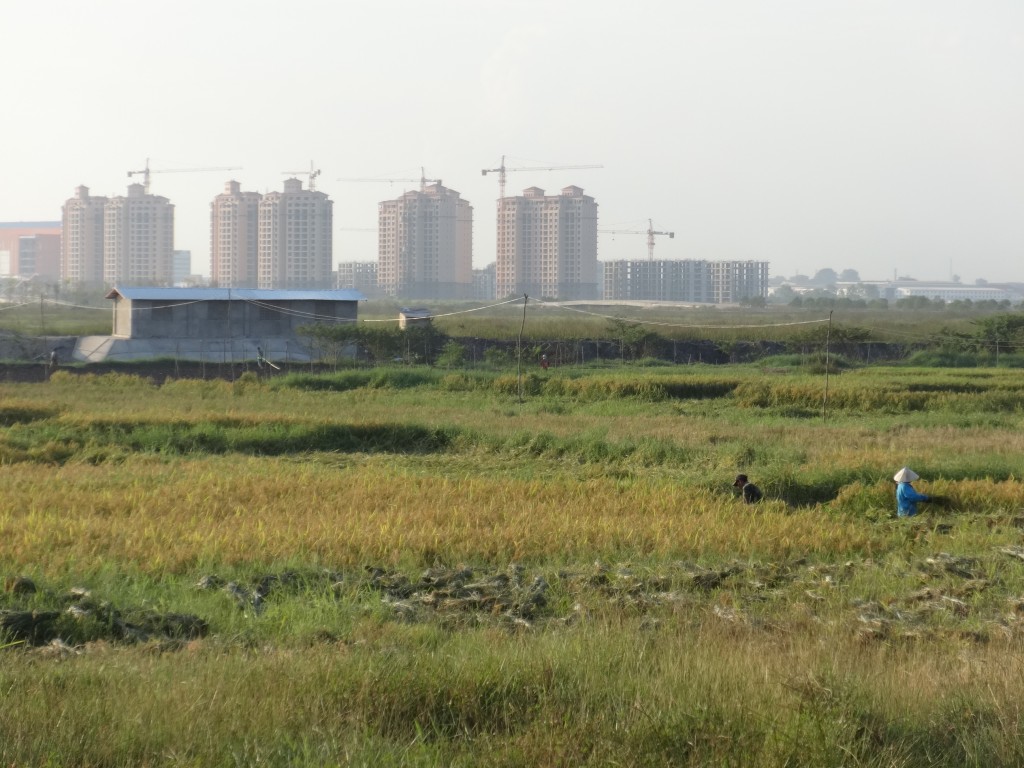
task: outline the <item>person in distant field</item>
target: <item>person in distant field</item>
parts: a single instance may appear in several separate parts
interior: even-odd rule
[[[898,517],[906,517],[918,515],[917,504],[920,501],[929,501],[930,497],[917,491],[913,488],[912,483],[919,479],[919,475],[907,467],[903,467],[894,475],[893,479],[897,483],[896,496]]]
[[[754,504],[759,502],[763,499],[763,494],[760,488],[750,482],[745,474],[738,474],[732,486],[740,488],[743,501],[747,504]]]
[[[549,362],[546,354],[542,354],[540,364],[543,370],[547,370],[549,366]]]
[[[49,357],[49,365],[51,369],[56,369],[58,366],[58,355],[56,350],[52,350]]]

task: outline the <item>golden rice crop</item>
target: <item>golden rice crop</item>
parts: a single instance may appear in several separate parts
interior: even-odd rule
[[[626,482],[606,477],[521,480],[506,476],[436,476],[403,469],[391,458],[364,458],[335,466],[258,458],[216,457],[199,460],[139,460],[132,466],[71,464],[56,468],[31,464],[8,466],[8,490],[0,504],[0,532],[9,561],[20,566],[93,567],[112,560],[148,571],[181,571],[201,562],[241,563],[311,559],[335,565],[375,563],[540,560],[618,556],[691,557],[750,552],[775,557],[825,550],[835,553],[869,548],[874,534],[853,522],[810,512],[794,514],[771,502],[754,513],[737,507],[733,499],[666,481]]]

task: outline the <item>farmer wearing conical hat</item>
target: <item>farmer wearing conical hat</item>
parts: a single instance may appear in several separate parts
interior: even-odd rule
[[[908,467],[904,467],[895,474],[893,478],[897,485],[896,493],[897,507],[897,513],[899,517],[909,517],[917,514],[917,501],[929,501],[929,496],[918,492],[912,487],[912,482],[919,479],[919,475]]]

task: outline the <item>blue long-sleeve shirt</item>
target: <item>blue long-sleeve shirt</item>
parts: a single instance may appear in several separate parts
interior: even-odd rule
[[[930,498],[927,495],[918,493],[909,482],[900,482],[897,487],[896,496],[898,511],[898,516],[902,517],[909,516],[913,516],[917,514],[917,501],[926,501]]]

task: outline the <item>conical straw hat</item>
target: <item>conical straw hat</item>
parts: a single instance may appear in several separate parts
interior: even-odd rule
[[[903,467],[893,477],[894,481],[899,482],[912,482],[919,479],[919,475],[909,468],[907,467]]]

